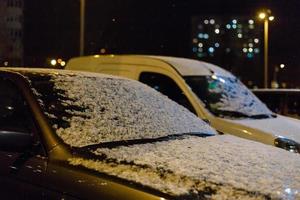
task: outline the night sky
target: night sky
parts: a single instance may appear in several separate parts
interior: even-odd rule
[[[171,0],[151,1],[117,0],[104,1],[96,0],[86,0],[86,37],[85,54],[92,54],[99,53],[102,48],[106,48],[106,53],[124,53],[155,54],[186,57],[191,57],[191,17],[197,15],[221,15],[228,16],[241,15],[255,18],[258,11],[262,8],[270,8],[276,20],[270,24],[270,39],[269,44],[270,66],[281,63],[285,63],[287,67],[282,75],[288,78],[293,74],[300,74],[300,50],[299,46],[300,24],[300,0],[277,0],[268,1],[260,0],[234,1],[230,0],[188,1]],[[25,60],[25,65],[44,65],[47,58],[52,57],[62,57],[66,59],[79,55],[79,0],[25,0],[24,24]]]

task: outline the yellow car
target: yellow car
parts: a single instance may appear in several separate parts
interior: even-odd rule
[[[221,133],[230,134],[240,137],[287,149],[293,152],[298,152],[300,147],[300,121],[295,119],[275,114],[263,103],[243,84],[231,73],[215,65],[197,60],[173,57],[141,55],[96,55],[73,58],[67,63],[66,69],[96,72],[116,75],[130,78],[144,83],[166,95],[171,99],[187,108],[192,112],[202,119],[209,121],[211,125]]]

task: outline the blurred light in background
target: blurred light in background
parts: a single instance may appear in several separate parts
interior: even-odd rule
[[[275,17],[273,16],[269,16],[269,20],[272,21],[273,21]]]
[[[105,48],[101,48],[100,51],[100,53],[104,54],[105,52],[106,54],[106,49]]]
[[[51,59],[50,63],[53,67],[54,66],[57,64],[57,61],[54,59]]]
[[[265,19],[266,15],[266,13],[262,12],[260,13],[259,14],[259,18],[261,19]]]
[[[57,58],[59,59],[52,59],[50,60],[50,64],[53,68],[55,66],[59,67],[63,67],[67,64],[66,63],[62,58]]]

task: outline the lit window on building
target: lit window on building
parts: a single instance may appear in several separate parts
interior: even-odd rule
[[[196,24],[194,26],[194,30],[192,42],[193,48],[192,50],[194,55],[199,58],[206,58],[210,61],[220,60],[221,61],[225,58],[231,59],[227,56],[232,56],[236,60],[247,60],[251,59],[251,63],[255,58],[261,58],[260,45],[260,41],[263,36],[261,26],[254,26],[254,20],[247,17],[237,17],[225,19],[223,16],[218,17],[214,16],[207,16],[204,18],[200,17],[192,22]],[[213,60],[209,60],[209,59],[213,57]]]

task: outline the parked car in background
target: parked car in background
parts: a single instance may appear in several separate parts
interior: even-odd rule
[[[270,110],[243,84],[233,75],[229,72],[219,67],[212,64],[196,60],[181,58],[160,56],[138,55],[94,55],[74,58],[70,59],[66,66],[66,69],[89,71],[117,75],[127,77],[139,81],[148,85],[166,95],[171,99],[187,108],[201,118],[209,122],[214,128],[223,133],[230,134],[240,137],[253,140],[287,149],[294,152],[299,150],[300,136],[300,121],[279,115],[275,114]]]
[[[8,68],[0,70],[0,192],[2,199],[135,199],[141,200],[184,199],[300,199],[300,156],[278,148],[228,135],[217,135],[215,130],[184,108],[152,89],[136,81],[113,76],[62,70],[31,69],[21,68],[17,69]]]
[[[253,89],[252,92],[263,102],[274,112],[283,115],[300,119],[300,89]]]

